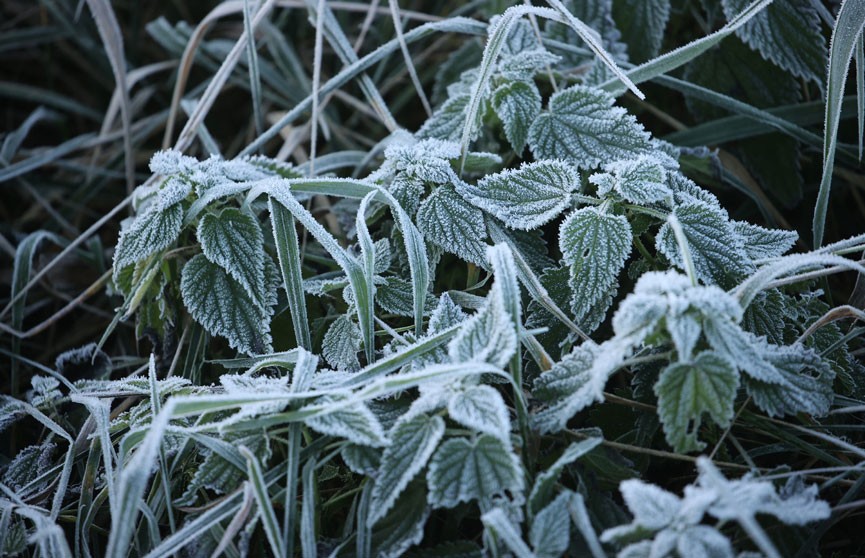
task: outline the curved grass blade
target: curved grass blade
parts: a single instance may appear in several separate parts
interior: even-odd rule
[[[294,219],[291,213],[279,203],[275,203],[269,198],[268,205],[278,258],[286,292],[297,344],[304,349],[311,350],[312,346],[308,320],[305,296],[301,271],[302,265],[298,240]]]
[[[833,31],[830,46],[826,96],[826,105],[823,150],[823,170],[813,218],[813,247],[818,249],[822,245],[829,200],[837,141],[841,107],[849,65],[865,26],[865,3],[855,0],[845,0],[841,5]]]

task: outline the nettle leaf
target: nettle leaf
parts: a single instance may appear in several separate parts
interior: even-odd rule
[[[447,251],[475,264],[485,265],[486,259],[485,254],[487,233],[484,222],[483,212],[466,201],[450,186],[440,186],[421,204],[417,214],[417,227],[427,240]]]
[[[734,285],[740,279],[754,271],[754,267],[746,255],[743,241],[735,232],[725,212],[706,203],[696,201],[680,205],[674,209],[673,213],[680,222],[687,241],[698,277],[705,282],[719,285],[726,288]],[[655,247],[678,267],[684,270],[684,264],[675,235],[669,223],[665,223],[658,232]]]
[[[581,85],[576,85],[556,93],[550,98],[548,110],[542,113],[531,126],[527,140],[534,155],[539,159],[565,159],[580,168],[592,168],[608,161],[631,158],[646,153],[650,150],[649,135],[637,121],[622,108],[613,106],[614,98],[604,91]]]
[[[834,397],[833,384],[835,373],[831,368],[815,351],[800,344],[788,346],[774,346],[764,344],[765,348],[761,351],[780,376],[781,382],[766,382],[753,377],[746,377],[744,381],[746,389],[753,399],[756,405],[770,416],[778,416],[791,415],[802,412],[817,416],[824,416],[829,410]]]
[[[54,465],[52,458],[58,447],[52,442],[44,442],[39,445],[32,445],[20,450],[12,461],[5,466],[2,478],[2,483],[14,491],[19,492]],[[30,487],[33,491],[38,492],[44,489],[50,479],[46,479],[36,485]]]
[[[579,176],[573,167],[563,161],[541,161],[523,165],[517,170],[509,169],[497,174],[485,176],[476,186],[465,184],[457,186],[458,193],[476,206],[500,219],[511,229],[529,230],[537,228],[556,218],[570,204],[570,195],[579,185]]]
[[[737,35],[750,46],[760,52],[763,57],[799,77],[816,82],[822,87],[828,55],[825,40],[821,31],[819,13],[809,0],[789,0],[784,2],[773,3],[758,13],[736,31]],[[748,0],[722,0],[723,10],[728,19],[732,19],[748,6]]]
[[[265,257],[263,233],[254,217],[236,208],[227,208],[216,214],[209,213],[203,216],[198,225],[197,235],[204,254],[211,262],[220,266],[243,287],[252,299],[263,306],[264,301],[260,301],[255,298],[264,291],[264,264]]]
[[[509,446],[494,436],[483,434],[471,440],[464,438],[451,439],[441,444],[431,459],[427,475],[427,481],[429,489],[428,501],[435,508],[451,508],[462,502],[476,500],[488,505],[495,496],[504,496],[507,491],[517,500],[521,495],[523,488],[523,472],[518,459]]]
[[[635,159],[614,162],[604,168],[614,176],[610,186],[626,200],[632,203],[646,205],[672,199],[673,193],[667,185],[667,173],[661,161],[648,156],[642,156]],[[592,182],[597,183],[598,178],[595,178]],[[599,184],[599,196],[602,189]]]
[[[425,184],[423,180],[414,176],[404,173],[399,173],[391,182],[388,188],[403,209],[410,215],[414,215],[419,207],[421,198],[425,191]]]
[[[358,325],[346,315],[341,315],[330,325],[322,343],[322,354],[327,362],[338,370],[356,370],[360,367],[357,354],[360,350],[362,339],[361,331]]]
[[[494,288],[485,305],[460,328],[457,334],[448,345],[448,351],[452,362],[488,362],[496,366],[504,368],[517,349],[517,340],[514,325],[506,309],[501,290]]]
[[[231,346],[246,354],[259,354],[271,351],[270,321],[277,301],[276,292],[279,281],[278,271],[269,258],[265,258],[265,272],[264,291],[254,299],[244,288],[221,267],[209,261],[202,253],[194,257],[184,266],[181,276],[181,295],[184,303],[193,318],[212,334],[225,337]]]
[[[545,68],[557,63],[560,59],[560,57],[547,51],[545,48],[536,47],[527,49],[508,55],[503,55],[498,63],[497,70],[499,74],[508,79],[515,80],[526,83],[536,74],[540,72]],[[534,43],[537,45],[537,38]]]
[[[664,33],[670,14],[670,0],[616,0],[613,4],[613,17],[622,34],[623,39],[628,45],[629,60],[634,63],[642,63],[654,57],[658,54],[663,41]]]
[[[769,229],[741,221],[733,221],[733,227],[736,233],[743,239],[744,249],[750,259],[757,260],[779,257],[791,249],[798,239],[798,232],[778,229]]]
[[[702,450],[706,445],[697,439],[697,434],[702,421],[702,415],[707,412],[714,422],[723,428],[728,426],[734,412],[734,403],[739,382],[739,374],[726,359],[711,351],[701,352],[692,362],[681,362],[669,365],[662,372],[654,390],[658,398],[658,413],[663,425],[667,441],[675,451],[681,453]]]
[[[326,396],[315,401],[312,405],[316,407],[334,404],[335,410],[306,418],[304,423],[312,429],[323,434],[344,438],[357,445],[376,447],[383,447],[389,443],[380,422],[364,403],[354,403],[344,407],[341,398]]]
[[[425,138],[434,138],[453,141],[459,141],[461,137],[467,116],[467,110],[472,96],[467,93],[448,98],[439,108],[435,110],[432,116],[426,120],[422,127],[417,132],[418,137]],[[476,128],[480,128],[480,122],[476,122]]]
[[[511,426],[506,405],[500,393],[492,387],[487,385],[477,385],[468,388],[456,394],[449,399],[447,407],[450,418],[463,425],[476,431],[494,436],[509,444]]]
[[[829,505],[824,501],[817,499],[817,486],[805,487],[801,479],[788,484],[780,495],[771,482],[758,480],[748,475],[736,480],[727,480],[710,460],[705,457],[699,457],[696,462],[699,473],[698,486],[702,489],[714,492],[715,497],[708,510],[711,515],[724,521],[735,520],[745,523],[752,521],[756,514],[769,514],[789,525],[802,525],[827,518],[832,513]]]
[[[571,307],[576,322],[590,332],[599,325],[611,303],[618,286],[618,276],[631,250],[632,236],[630,225],[625,217],[601,212],[598,208],[586,207],[572,213],[560,224],[559,245],[564,259],[570,266]]]
[[[595,402],[603,399],[603,389],[607,379],[615,367],[604,362],[606,358],[619,356],[612,353],[617,351],[615,346],[600,346],[587,342],[575,349],[549,370],[544,372],[534,381],[532,395],[545,405],[531,414],[532,427],[543,434],[557,432],[565,428],[569,419],[578,412]],[[603,349],[609,349],[606,355],[601,354]]]
[[[341,457],[349,469],[356,474],[373,477],[379,469],[381,462],[382,452],[380,449],[356,444],[346,444],[340,452]]]
[[[430,514],[430,507],[427,503],[427,495],[424,483],[415,481],[408,486],[389,513],[378,521],[372,532],[371,551],[370,556],[375,556],[379,558],[399,558],[406,555],[407,551],[413,546],[421,542],[424,536],[424,529]]]
[[[510,81],[501,85],[494,90],[491,101],[496,114],[502,122],[506,138],[516,153],[521,154],[524,148],[531,125],[540,113],[542,106],[542,97],[535,84],[529,81]]]
[[[537,514],[533,521],[529,535],[529,539],[534,550],[534,555],[538,558],[558,558],[564,554],[570,543],[570,516],[568,508],[572,496],[572,492],[562,492],[554,500]]]
[[[260,432],[251,435],[239,437],[235,436],[225,441],[216,441],[217,446],[221,444],[231,445],[224,449],[225,453],[211,450],[206,451],[206,456],[196,470],[194,475],[187,485],[185,490],[178,503],[182,505],[193,505],[197,499],[197,494],[200,490],[207,489],[219,494],[225,494],[235,489],[246,476],[246,471],[241,457],[233,448],[245,445],[261,462],[265,462],[271,457],[271,449],[268,438]]]
[[[113,264],[115,276],[125,267],[136,263],[168,247],[175,242],[182,229],[184,211],[183,206],[179,203],[166,207],[154,201],[142,215],[137,216],[130,226],[126,229],[121,231],[115,251]]]
[[[424,468],[444,434],[445,426],[443,419],[437,416],[432,417],[420,413],[408,420],[398,422],[389,435],[390,444],[385,448],[375,479],[370,506],[370,516],[369,521],[373,524],[386,515],[411,480]]]

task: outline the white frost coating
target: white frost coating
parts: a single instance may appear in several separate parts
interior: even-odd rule
[[[791,249],[798,239],[798,232],[778,229],[769,229],[742,221],[733,221],[733,229],[743,240],[745,253],[753,260],[759,260],[779,257]]]
[[[637,204],[649,204],[667,201],[672,202],[673,193],[667,185],[667,173],[663,162],[655,157],[653,152],[652,156],[645,155],[637,158],[613,162],[605,166],[605,170],[613,175],[614,179],[612,185],[616,192],[629,202]]]
[[[304,422],[311,428],[323,434],[344,438],[355,444],[373,447],[383,447],[389,443],[384,433],[382,426],[377,418],[364,403],[355,403],[349,406],[340,407],[333,411],[308,417]],[[339,403],[340,399],[330,396],[326,396],[316,400],[312,405],[316,406],[325,405],[329,403]]]
[[[575,169],[565,161],[547,160],[522,165],[519,169],[509,169],[499,173],[487,176],[480,180],[476,186],[465,184],[457,185],[457,192],[476,206],[500,219],[511,229],[529,230],[537,228],[556,218],[570,203],[570,195],[579,185],[579,176]]]
[[[467,388],[454,394],[449,401],[447,407],[451,419],[471,429],[497,437],[510,446],[510,437],[511,425],[506,405],[500,393],[492,387],[487,385],[475,385]]]
[[[504,368],[517,349],[517,341],[514,325],[507,311],[500,289],[493,288],[486,304],[460,328],[457,334],[448,345],[449,356],[453,362],[488,362],[500,368]]]
[[[637,121],[622,108],[613,106],[614,98],[601,90],[581,85],[576,85],[556,93],[550,98],[548,110],[542,113],[532,125],[529,132],[528,142],[536,159],[566,159],[581,169],[592,168],[609,161],[624,159],[648,153],[651,149],[649,135]]]
[[[502,122],[506,137],[514,150],[518,154],[522,154],[528,135],[529,128],[540,113],[542,105],[542,96],[533,82],[517,81],[511,81],[503,84],[496,88],[492,95],[492,105],[497,115]]]
[[[450,186],[438,187],[421,205],[417,214],[417,226],[425,238],[443,249],[473,263],[484,266],[486,261],[485,253],[487,235],[483,212],[466,201]]]
[[[346,315],[340,315],[330,326],[322,342],[322,354],[329,365],[339,370],[356,370],[360,367],[357,355],[362,341],[361,331],[357,324]]]
[[[509,447],[496,437],[483,434],[471,440],[464,438],[453,438],[441,444],[431,459],[427,473],[428,493],[428,501],[434,508],[451,508],[462,502],[474,500],[487,504],[496,496],[501,496],[508,492],[513,496],[521,497],[524,483],[523,473],[518,458]]]

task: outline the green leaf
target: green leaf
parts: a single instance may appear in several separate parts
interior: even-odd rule
[[[741,278],[750,274],[755,269],[746,255],[743,241],[735,232],[724,210],[696,201],[682,204],[675,208],[673,213],[680,223],[688,244],[698,278],[709,284],[717,284],[725,288],[733,287]],[[681,269],[685,269],[685,263],[671,226],[666,222],[661,228],[656,239],[656,248]]]
[[[529,539],[534,550],[534,555],[538,558],[559,558],[565,553],[570,543],[570,518],[568,508],[572,493],[568,492],[562,492],[552,502],[536,514],[531,526]]]
[[[516,153],[521,154],[524,148],[528,135],[530,127],[540,113],[542,105],[542,99],[536,85],[529,81],[509,81],[496,88],[492,96],[492,106],[502,123],[506,138]]]
[[[450,186],[440,186],[419,207],[417,217],[417,227],[426,239],[446,251],[454,254],[467,261],[483,266],[486,261],[485,253],[487,232],[485,228],[483,212],[466,201]]]
[[[822,87],[827,58],[826,44],[820,28],[820,19],[817,11],[809,0],[787,0],[782,2],[774,2],[755,16],[737,31],[737,35],[750,46],[760,52],[763,57],[799,77],[816,82]],[[732,19],[749,5],[749,0],[721,0],[724,12],[728,19]]]
[[[594,167],[606,162],[634,157],[649,152],[649,136],[638,122],[622,108],[613,106],[614,98],[604,91],[580,85],[576,85],[553,94],[549,102],[549,108],[536,119],[529,131],[528,142],[536,159],[565,159],[581,169]]]
[[[390,443],[383,453],[380,466],[375,476],[375,484],[373,488],[369,520],[372,525],[385,516],[411,481],[426,465],[442,437],[445,429],[444,421],[439,416],[429,417],[423,413],[408,420],[397,422],[389,436]]]
[[[613,5],[613,17],[621,32],[623,40],[628,44],[628,50],[630,61],[634,63],[642,63],[657,55],[662,44],[664,33],[670,14],[670,0],[614,0]]]
[[[178,237],[182,228],[184,211],[181,204],[174,204],[164,209],[159,203],[153,203],[145,212],[137,217],[128,228],[122,231],[115,249],[113,266],[115,276],[125,267],[141,261],[154,254],[170,246]]]
[[[679,362],[666,367],[662,372],[654,390],[658,398],[658,413],[664,427],[666,439],[676,452],[683,453],[701,450],[706,446],[696,438],[705,412],[708,413],[714,422],[723,428],[728,426],[734,412],[734,403],[739,382],[739,374],[726,359],[711,351],[701,352],[692,362]]]
[[[618,286],[618,276],[631,250],[632,232],[626,217],[601,212],[598,208],[586,207],[573,212],[562,222],[559,233],[559,245],[564,259],[570,266],[571,307],[576,321],[584,331],[590,332],[596,328],[603,319]]]
[[[483,434],[471,440],[464,438],[451,439],[440,445],[430,461],[427,477],[429,490],[428,501],[435,508],[451,508],[462,502],[477,500],[486,505],[496,496],[502,496],[509,491],[514,498],[522,494],[523,487],[523,472],[517,457],[507,445],[496,437]]]
[[[434,138],[453,141],[459,141],[466,121],[470,97],[469,93],[451,97],[436,110],[417,132],[419,138]],[[476,122],[476,129],[480,122]]]
[[[427,495],[424,483],[415,481],[408,486],[389,513],[377,521],[372,534],[372,550],[371,555],[381,558],[399,558],[405,555],[407,550],[422,541],[424,536],[424,529],[430,514],[430,508],[427,502]]]
[[[653,157],[643,156],[637,158],[610,163],[605,167],[608,172],[612,172],[614,179],[608,182],[626,200],[634,204],[647,205],[672,199],[673,193],[667,185],[667,173],[661,161]],[[598,185],[598,195],[606,195],[605,188],[598,184],[598,175],[594,175],[590,180]]]
[[[204,254],[211,262],[220,266],[238,283],[243,287],[249,297],[263,309],[265,301],[258,298],[264,292],[264,262],[265,258],[263,234],[256,220],[250,215],[234,208],[226,208],[217,214],[209,213],[204,215],[198,224],[197,235]]]
[[[570,195],[579,185],[579,176],[572,166],[562,161],[542,161],[523,165],[517,170],[506,170],[498,174],[488,175],[479,181],[476,187],[466,184],[457,186],[458,193],[476,206],[500,219],[511,229],[530,230],[540,227],[557,217],[570,204]]]
[[[184,266],[181,276],[181,297],[191,316],[211,334],[225,337],[231,346],[246,354],[259,354],[271,351],[270,320],[274,310],[278,280],[278,273],[270,259],[265,258],[265,290],[257,300],[250,297],[246,290],[221,267],[209,261],[202,253],[193,258]]]
[[[476,385],[456,394],[449,399],[447,407],[450,418],[466,427],[481,433],[492,435],[509,444],[511,427],[507,407],[500,393],[492,387],[487,385]]]
[[[537,475],[529,496],[528,509],[531,514],[536,514],[553,499],[555,487],[561,474],[566,467],[601,444],[603,439],[599,437],[595,437],[572,443],[563,451],[561,456],[548,468]]]
[[[816,352],[799,344],[789,346],[775,346],[769,345],[762,351],[769,362],[778,372],[783,380],[771,383],[749,376],[744,378],[744,385],[758,407],[770,416],[794,415],[801,412],[817,416],[825,415],[830,409],[834,396],[833,383],[836,374]]]
[[[374,447],[381,447],[387,445],[387,440],[380,422],[364,403],[354,403],[348,406],[344,406],[339,398],[327,396],[315,401],[314,406],[325,406],[332,403],[336,406],[335,410],[312,416],[306,419],[305,423],[312,429],[323,434],[344,438],[355,444]]]
[[[517,341],[514,323],[507,311],[500,289],[494,288],[488,298],[486,303],[477,313],[464,323],[457,334],[449,344],[448,349],[451,360],[455,363],[468,362],[488,362],[500,368],[504,368],[517,349]]]
[[[362,338],[361,331],[357,324],[346,315],[341,315],[330,325],[322,343],[322,354],[327,362],[338,370],[357,370],[360,366],[357,354],[360,349]]]
[[[743,239],[744,249],[750,259],[755,260],[774,258],[779,257],[791,249],[798,239],[798,232],[778,229],[770,229],[740,221],[733,221],[733,230]]]

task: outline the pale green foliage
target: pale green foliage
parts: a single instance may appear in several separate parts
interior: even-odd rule
[[[360,328],[348,315],[340,315],[329,327],[322,342],[322,355],[329,364],[338,370],[355,370],[359,368],[359,361],[357,355],[361,347],[362,339]]]
[[[564,159],[581,169],[595,167],[604,162],[628,158],[646,153],[649,149],[649,137],[640,124],[622,108],[612,106],[615,98],[599,90],[580,85],[576,85],[556,93],[550,98],[547,109],[534,122],[529,130],[528,143],[536,158],[551,158]]]
[[[571,192],[578,187],[578,174],[569,164],[559,161],[542,161],[524,165],[516,170],[509,170],[484,177],[476,186],[460,185],[457,190],[459,194],[484,211],[500,219],[509,227],[514,229],[527,230],[538,228],[555,218],[568,206]]]
[[[486,233],[483,212],[466,201],[450,186],[444,186],[435,190],[420,206],[417,216],[418,228],[427,240],[447,251],[475,264],[481,264],[485,262],[484,249],[486,245]]]
[[[441,444],[430,461],[427,477],[429,488],[428,500],[433,507],[453,507],[462,502],[477,500],[484,504],[490,503],[495,496],[501,496],[508,492],[512,497],[520,499],[523,489],[523,474],[517,457],[506,444],[496,437],[483,434],[471,440],[464,438],[453,438]]]

